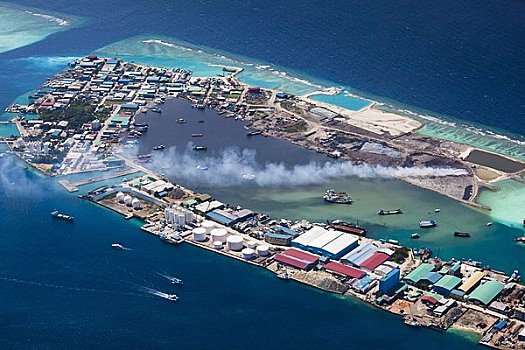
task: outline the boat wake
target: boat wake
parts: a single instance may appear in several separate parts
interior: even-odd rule
[[[146,287],[143,287],[142,290],[151,295],[160,297],[167,300],[171,301],[175,301],[175,302],[179,300],[179,298],[177,295],[173,294],[166,293],[161,291]]]
[[[182,280],[178,278],[165,273],[157,272],[158,275],[163,277],[169,281],[170,283],[174,284],[183,285],[183,281]]]
[[[102,289],[77,287],[71,286],[59,285],[43,282],[27,280],[20,279],[16,278],[4,277],[0,277],[1,281],[23,284],[40,287],[45,287],[59,289],[64,290],[81,292],[100,293],[137,296],[143,296],[143,294],[135,293],[131,292],[115,291]]]

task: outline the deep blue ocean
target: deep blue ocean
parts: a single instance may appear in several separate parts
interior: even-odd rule
[[[44,179],[15,165],[15,160],[4,157],[0,162],[0,209],[4,218],[0,232],[0,349],[112,348],[207,349],[262,349],[268,347],[314,349],[325,347],[420,349],[464,349],[478,346],[462,337],[406,327],[400,319],[357,302],[345,300],[293,283],[284,283],[265,271],[188,246],[171,247],[138,230],[138,223],[128,222],[110,212],[77,199],[58,186],[55,179]],[[35,44],[0,54],[0,106],[5,107],[18,96],[38,86],[65,64],[47,58],[85,55],[101,47],[138,34],[165,35],[225,51],[256,58],[350,86],[371,95],[525,135],[525,2],[519,0],[493,1],[365,1],[167,1],[35,0],[16,3],[84,17],[85,25],[55,34]],[[175,304],[144,294],[143,287],[178,293],[182,300]],[[75,224],[53,221],[48,212],[57,207],[75,215]],[[185,284],[182,288],[167,283],[157,272],[183,277]],[[121,241],[134,250],[126,252],[111,250],[111,242]]]

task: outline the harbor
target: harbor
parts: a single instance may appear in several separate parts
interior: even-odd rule
[[[519,282],[519,271],[509,276],[464,259],[439,260],[428,248],[414,249],[402,248],[396,240],[379,240],[366,237],[366,231],[356,224],[343,226],[315,223],[304,220],[273,220],[267,215],[222,202],[212,196],[183,187],[146,168],[149,163],[155,163],[155,156],[148,153],[130,155],[115,149],[115,145],[131,146],[148,129],[140,119],[139,99],[149,101],[157,96],[158,91],[168,92],[170,88],[195,103],[196,96],[207,96],[213,92],[209,80],[203,83],[190,80],[188,71],[158,71],[146,77],[142,72],[144,68],[113,60],[103,60],[93,56],[76,63],[83,74],[90,73],[94,78],[89,82],[97,86],[95,91],[102,91],[103,98],[92,97],[96,107],[93,111],[102,120],[74,121],[82,131],[72,136],[67,124],[51,115],[51,121],[34,122],[21,134],[37,136],[48,122],[49,128],[41,141],[13,140],[9,146],[29,163],[43,164],[40,169],[52,175],[62,175],[127,166],[133,168],[116,174],[61,184],[69,190],[85,185],[138,172],[146,172],[115,186],[101,186],[82,197],[119,213],[128,219],[134,217],[144,221],[144,230],[172,243],[183,242],[273,271],[281,278],[295,280],[325,291],[352,296],[374,306],[403,317],[406,324],[446,330],[457,324],[468,324],[467,318],[481,320],[475,331],[483,336],[482,343],[497,348],[507,348],[521,341],[524,325],[520,315],[524,288]],[[244,87],[237,94],[245,96],[251,105],[260,105],[265,99],[274,100],[273,92]],[[251,113],[242,102],[232,107],[231,114],[254,125],[252,117],[265,112],[266,107]],[[456,166],[457,174],[444,176],[473,181],[469,168],[463,164],[446,162],[438,155],[437,165]],[[49,83],[60,91],[65,84],[67,90],[86,91],[81,82],[62,77]],[[323,199],[330,204],[351,204],[349,193],[329,190]],[[105,79],[118,73],[119,84],[135,84],[140,89],[137,97],[131,91],[126,94]],[[303,122],[292,118],[292,125],[285,121],[283,127],[293,133],[305,131]],[[59,102],[46,97],[40,100],[40,107],[66,103],[65,94]],[[432,229],[438,225],[434,219],[420,221],[418,227]],[[380,216],[404,213],[401,208],[373,213]],[[245,180],[256,180],[256,174],[241,174]],[[192,150],[207,151],[207,145],[194,145]],[[105,103],[110,99],[115,103],[110,114]],[[16,106],[16,111],[31,112],[30,107]],[[166,152],[157,142],[150,150]],[[198,134],[206,141],[203,133],[189,130],[188,137]],[[280,138],[269,129],[260,133]],[[373,162],[381,163],[386,159],[379,155]],[[138,132],[135,117],[140,122],[142,130]],[[345,151],[330,154],[339,158]],[[366,135],[367,142],[378,137]],[[135,76],[145,84],[134,83]],[[155,85],[161,81],[165,84],[159,88]],[[149,109],[160,116],[165,113]],[[187,123],[175,122],[185,128]],[[259,133],[247,136],[251,140]],[[464,192],[469,185],[459,188]],[[194,171],[206,171],[203,167]]]

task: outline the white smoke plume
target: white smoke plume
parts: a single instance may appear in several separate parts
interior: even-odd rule
[[[312,162],[300,165],[288,166],[282,163],[267,163],[263,165],[258,164],[255,159],[256,151],[247,149],[228,148],[215,155],[207,155],[193,150],[189,147],[183,151],[178,151],[176,147],[171,147],[161,152],[154,152],[151,163],[147,166],[160,173],[181,180],[196,181],[214,186],[232,186],[250,182],[262,187],[271,186],[292,186],[322,184],[332,180],[348,177],[371,178],[417,177],[442,176],[457,176],[467,174],[465,170],[452,168],[410,167],[412,168],[379,166],[363,164],[355,164],[348,162],[328,161],[324,163]]]

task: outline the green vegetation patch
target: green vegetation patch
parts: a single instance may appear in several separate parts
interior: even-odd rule
[[[109,115],[106,111],[99,111],[95,112],[96,106],[83,102],[74,102],[64,109],[49,111],[45,110],[40,113],[40,117],[45,121],[52,121],[56,122],[63,121],[68,121],[68,128],[78,129],[85,123],[90,122],[96,119],[103,121],[107,119]]]
[[[399,264],[401,264],[408,258],[409,254],[409,248],[404,247],[400,247],[396,249],[394,253],[391,257],[392,258],[390,259]]]

